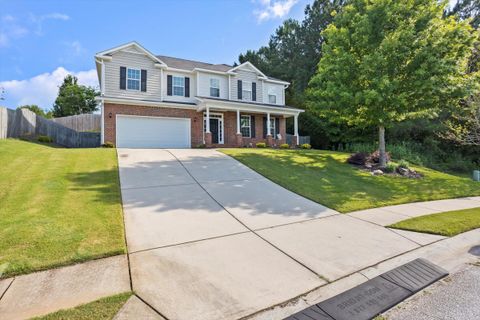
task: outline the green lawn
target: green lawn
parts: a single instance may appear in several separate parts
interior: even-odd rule
[[[435,234],[446,236],[453,236],[473,229],[480,228],[480,208],[473,208],[464,210],[452,211],[434,214],[408,219],[389,226],[393,228],[412,231]]]
[[[109,320],[113,318],[130,297],[132,293],[124,293],[117,295],[108,297],[70,309],[62,310],[46,315],[47,316],[33,318],[32,320],[89,320],[93,319],[98,320]]]
[[[92,259],[124,253],[125,247],[116,153],[115,149],[67,149],[18,140],[9,139],[0,141],[0,278],[74,263]]]
[[[428,169],[415,167],[416,170],[425,176],[421,179],[411,179],[399,176],[373,176],[369,173],[358,169],[346,163],[349,154],[337,152],[318,150],[291,150],[241,148],[243,149],[225,149],[221,151],[240,161],[271,180],[298,194],[341,212],[348,212],[370,208],[411,202],[480,195],[480,183],[472,181],[470,178],[457,176]]]

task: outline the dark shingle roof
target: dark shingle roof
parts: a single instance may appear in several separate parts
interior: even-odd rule
[[[225,72],[234,67],[226,64],[213,64],[196,61],[190,60],[171,57],[167,56],[157,55],[156,57],[162,61],[170,67],[175,68],[188,70],[192,70],[195,68],[200,68],[214,71],[218,71]]]

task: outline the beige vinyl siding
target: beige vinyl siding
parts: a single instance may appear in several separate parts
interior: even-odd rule
[[[155,100],[161,100],[160,89],[161,85],[160,78],[160,69],[154,66],[155,62],[144,54],[129,52],[123,50],[113,53],[111,61],[105,61],[105,95],[120,98],[129,98]],[[143,69],[147,70],[147,91],[145,92],[134,90],[120,90],[120,69],[121,65],[128,68]],[[133,51],[130,47],[128,50]]]
[[[256,102],[263,103],[263,96],[262,92],[263,92],[262,82],[254,71],[250,71],[243,69],[236,69],[237,75],[231,76],[231,100],[238,100],[237,87],[238,80],[242,80],[244,82],[250,82],[248,83],[256,82]]]
[[[197,74],[199,78],[199,90],[198,95],[205,97],[210,97],[210,79],[214,78],[219,80],[220,88],[220,97],[218,98],[224,99],[228,99],[228,77],[222,75],[210,73],[202,72],[198,72]]]
[[[163,75],[163,83],[166,84],[162,87],[163,99],[165,101],[186,102],[189,103],[196,103],[195,97],[196,95],[196,76],[194,73],[173,71],[164,70]],[[190,77],[190,88],[189,97],[179,96],[174,96],[172,91],[172,95],[170,96],[167,95],[167,76],[169,75],[183,77]]]
[[[284,94],[285,88],[284,90],[284,85],[280,84],[272,83],[268,82],[264,82],[264,87],[263,94],[264,96],[263,101],[268,104],[269,100],[268,96],[270,92],[276,95],[276,104],[279,105],[285,105],[285,98]]]

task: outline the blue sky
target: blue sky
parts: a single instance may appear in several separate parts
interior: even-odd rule
[[[255,49],[267,43],[269,37],[285,18],[302,19],[304,8],[311,0],[223,0],[107,1],[40,1],[0,0],[0,87],[4,88],[4,99],[0,104],[12,108],[25,104],[37,104],[46,109],[50,108],[56,96],[58,87],[66,73],[76,74],[82,83],[93,86],[98,85],[93,58],[95,53],[130,41],[135,40],[154,53],[215,63],[232,63],[237,60],[238,54],[249,49]]]

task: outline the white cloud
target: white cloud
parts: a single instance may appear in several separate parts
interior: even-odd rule
[[[50,13],[45,15],[37,16],[33,14],[30,14],[30,20],[36,25],[35,34],[39,35],[43,35],[43,23],[48,20],[61,20],[66,21],[70,19],[68,15],[60,13]]]
[[[95,69],[86,71],[74,72],[69,71],[62,67],[59,67],[50,73],[44,73],[25,80],[13,80],[0,82],[0,88],[4,88],[5,92],[5,100],[1,103],[12,108],[27,104],[36,104],[45,109],[50,109],[52,106],[58,94],[58,88],[67,74],[71,74],[77,77],[79,84],[87,85],[98,88],[98,84],[97,73]]]
[[[262,22],[274,18],[281,18],[287,15],[295,4],[299,1],[297,0],[259,0],[257,1],[261,8],[254,10],[254,14],[257,18],[258,22]]]
[[[32,14],[29,15],[30,19],[18,19],[11,15],[3,15],[0,19],[0,48],[9,46],[12,40],[18,39],[23,37],[32,32],[38,36],[43,35],[43,23],[48,20],[60,20],[65,21],[71,19],[68,15],[60,13],[52,13],[38,16]]]

